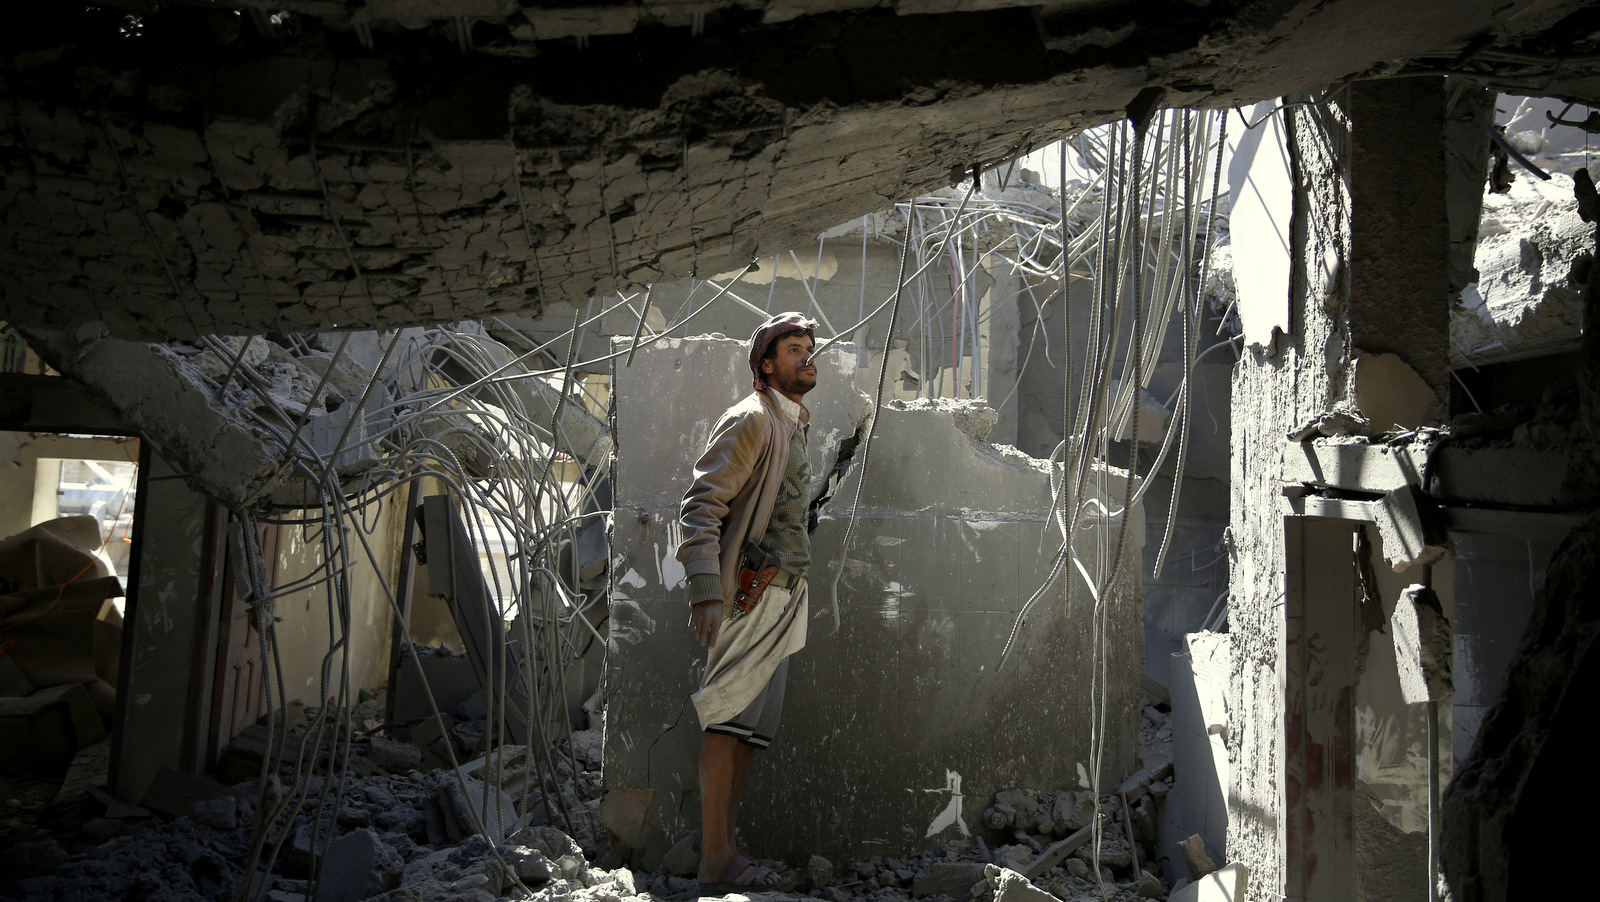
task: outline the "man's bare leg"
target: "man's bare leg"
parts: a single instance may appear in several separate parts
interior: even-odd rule
[[[722,883],[735,854],[734,844],[730,841],[735,828],[729,815],[736,803],[732,800],[737,749],[741,744],[735,737],[706,731],[703,735],[699,761],[699,776],[702,805],[702,850],[698,878],[700,883]]]
[[[736,828],[740,804],[755,750],[748,744],[736,741],[733,756],[731,780],[726,820],[727,832],[727,844],[734,855],[738,855]]]
[[[697,880],[703,884],[735,882],[757,863],[750,859],[736,870],[734,866],[740,858],[735,835],[738,811],[754,752],[754,748],[726,734],[703,732],[699,765],[702,802],[702,853]],[[781,878],[767,870],[749,884],[755,887],[775,883]]]

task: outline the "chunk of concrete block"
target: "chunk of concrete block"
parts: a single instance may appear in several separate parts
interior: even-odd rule
[[[422,752],[415,745],[395,741],[378,736],[373,736],[368,747],[368,758],[375,765],[392,773],[404,773],[419,767],[422,759]]]
[[[1249,868],[1241,863],[1231,863],[1174,892],[1168,898],[1170,902],[1244,902],[1248,880]]]
[[[414,746],[425,749],[442,740],[446,740],[450,731],[455,725],[454,720],[447,714],[442,713],[436,716],[427,718],[413,727],[411,731],[411,741]]]
[[[986,878],[986,866],[983,862],[963,861],[935,861],[914,876],[912,883],[912,894],[916,899],[937,895],[943,895],[955,899],[965,899],[973,885]]]
[[[1054,895],[1033,885],[1031,881],[1016,871],[993,864],[987,864],[985,868],[985,875],[993,891],[994,902],[1060,902]]]
[[[1217,866],[1205,852],[1204,838],[1198,834],[1194,834],[1178,843],[1190,880],[1195,881],[1217,870]]]
[[[1409,704],[1441,700],[1453,695],[1452,664],[1452,629],[1442,610],[1440,601],[1432,590],[1419,584],[1412,584],[1405,589],[1397,601],[1392,619],[1393,637],[1397,667],[1403,699]]]
[[[1376,519],[1386,563],[1398,573],[1416,564],[1430,564],[1442,558],[1447,549],[1444,531],[1441,527],[1436,505],[1417,486],[1405,486],[1386,493],[1376,508]]]
[[[685,837],[671,848],[662,859],[662,866],[671,874],[682,877],[694,876],[698,871],[700,855],[698,832]]]
[[[436,797],[445,820],[445,832],[454,840],[478,833],[482,830],[492,837],[504,837],[521,827],[522,823],[512,799],[505,793],[497,789],[486,789],[483,782],[470,778],[459,779],[452,775],[441,783]]]
[[[519,846],[512,846],[502,854],[519,879],[526,885],[531,887],[540,885],[550,880],[555,866],[537,849]]]
[[[828,886],[833,882],[836,872],[834,864],[828,859],[819,855],[811,855],[806,863],[805,874],[813,888],[819,888]],[[970,886],[982,877],[975,876],[966,884]]]
[[[215,829],[225,831],[236,829],[239,821],[238,800],[230,796],[221,796],[215,798],[198,800],[191,808],[190,815],[196,822]]]
[[[1024,875],[1030,878],[1037,878],[1075,852],[1092,838],[1093,826],[1085,826],[1066,838],[1045,849],[1024,871]]]
[[[368,883],[371,878],[376,858],[376,839],[370,830],[357,830],[334,841],[327,849],[323,864],[322,875],[317,887],[315,902],[355,902],[365,896]]]

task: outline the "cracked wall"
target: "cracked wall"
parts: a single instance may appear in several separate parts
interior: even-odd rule
[[[925,846],[930,835],[948,838],[961,833],[949,810],[973,833],[993,791],[1010,786],[1075,787],[1090,759],[1091,596],[1079,576],[1069,611],[1060,586],[1037,603],[1002,673],[994,666],[1020,606],[1044,580],[1059,535],[1047,520],[1051,491],[1046,463],[984,441],[994,414],[971,402],[921,401],[884,406],[838,601],[836,632],[831,580],[860,468],[854,462],[815,534],[808,647],[792,660],[782,735],[755,765],[740,829],[752,842],[794,862],[812,853],[847,858],[865,849],[887,855]],[[713,418],[748,385],[740,342],[687,340],[640,352],[632,368],[616,367],[616,520],[612,554],[612,638],[607,662],[606,769],[608,825],[635,854],[651,860],[697,825],[697,724],[687,696],[696,687],[703,652],[687,631],[681,569],[674,559],[677,505]],[[1143,642],[1137,584],[1127,570],[1108,600],[1109,717],[1103,781],[1115,781],[1132,770]],[[866,401],[848,386],[849,361],[824,355],[819,388],[811,394],[813,467],[822,474],[838,438],[854,434]],[[1081,532],[1077,547],[1096,574],[1091,552],[1098,541],[1116,542],[1116,524],[1092,523]],[[1144,517],[1135,507],[1129,555],[1136,555]]]

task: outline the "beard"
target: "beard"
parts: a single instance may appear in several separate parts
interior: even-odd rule
[[[797,395],[804,395],[816,387],[816,376],[810,373],[792,372],[780,372],[768,375],[767,380],[770,385],[781,393]]]

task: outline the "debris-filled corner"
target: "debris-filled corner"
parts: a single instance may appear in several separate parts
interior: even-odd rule
[[[1385,902],[1569,896],[1583,831],[1558,831],[1585,763],[1600,647],[1600,264],[1600,11],[1580,0],[1460,4],[1180,4],[762,0],[531,5],[412,0],[111,2],[20,11],[0,46],[0,901],[669,902],[692,899],[853,902]]]

